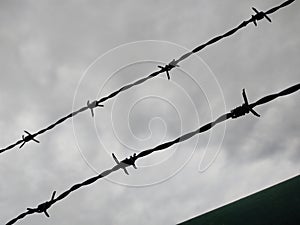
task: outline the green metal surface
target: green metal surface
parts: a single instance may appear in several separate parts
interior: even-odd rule
[[[300,175],[283,182],[234,202],[209,212],[179,224],[182,225],[300,225]]]

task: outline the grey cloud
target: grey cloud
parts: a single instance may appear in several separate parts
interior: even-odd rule
[[[264,10],[282,1],[212,1],[186,1],[182,2],[108,1],[1,1],[0,5],[0,98],[2,105],[0,111],[1,147],[21,137],[24,129],[34,131],[49,124],[71,110],[75,90],[84,71],[93,60],[110,49],[124,43],[149,39],[170,41],[192,48],[214,36],[227,30],[250,16],[252,5]],[[242,197],[299,173],[299,93],[257,108],[262,118],[258,119],[250,116],[227,122],[225,137],[218,156],[209,169],[202,173],[197,172],[210,133],[199,136],[199,143],[192,158],[178,174],[162,183],[142,188],[134,188],[117,185],[107,180],[102,180],[73,194],[49,210],[51,216],[48,220],[42,215],[34,215],[21,220],[20,224],[174,224]],[[0,156],[0,173],[2,181],[0,185],[0,223],[6,222],[28,207],[32,207],[48,199],[54,189],[60,193],[75,183],[82,181],[96,174],[84,162],[77,148],[73,134],[73,124],[80,147],[99,172],[115,164],[108,153],[117,152],[119,157],[128,156],[128,151],[118,141],[111,129],[110,110],[114,101],[106,102],[106,107],[97,111],[94,125],[89,111],[74,118],[74,125],[70,120],[39,138],[41,144],[27,143],[21,151],[15,149]],[[222,88],[227,111],[242,103],[241,90],[245,87],[251,101],[299,82],[298,68],[299,60],[299,2],[292,5],[272,15],[273,22],[259,21],[259,27],[249,26],[235,35],[222,41],[198,54],[211,68]],[[139,170],[129,168],[130,176],[126,177],[119,171],[111,177],[131,184],[160,178],[174,171],[192,151],[198,139],[194,138],[180,146],[175,152],[158,153],[150,159],[138,162]],[[165,96],[180,105],[186,131],[195,128],[199,125],[191,114],[192,107],[188,103],[186,96],[179,97],[172,92],[177,89],[162,78],[162,87],[153,81],[121,95],[117,102],[120,109],[115,115],[116,121],[129,119],[121,113],[130,101],[148,91]],[[189,93],[199,115],[200,125],[211,120],[205,97],[197,87],[185,80],[180,72],[173,70],[174,79]],[[97,94],[98,89],[107,77],[105,64],[94,76],[87,79],[79,93],[75,106],[83,105]],[[149,117],[159,110],[151,110],[157,104],[152,104],[145,109],[139,107],[131,123],[138,137],[147,133]],[[178,135],[178,119],[176,114],[162,114],[168,128],[166,140]],[[218,114],[224,108],[215,85],[208,83],[211,100],[212,114]],[[106,91],[119,87],[136,76],[125,73],[108,85]],[[182,69],[193,67],[192,76],[207,76],[192,58],[183,63]],[[208,160],[212,156],[219,141],[214,139],[208,150]],[[161,158],[167,159],[155,167],[142,167]],[[134,145],[133,137],[124,135],[124,143]],[[153,147],[154,139],[137,147]],[[98,128],[100,139],[107,145],[101,145],[93,126]],[[164,129],[155,129],[157,137],[163,135]],[[135,71],[141,76],[143,71],[139,66]],[[169,60],[166,52],[158,53]],[[152,70],[146,65],[145,75]],[[107,68],[112,66],[113,62],[107,62]],[[222,130],[221,125],[213,129]],[[116,63],[120,63],[122,59],[116,59]]]

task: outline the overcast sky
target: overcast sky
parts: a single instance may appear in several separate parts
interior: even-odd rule
[[[157,66],[168,62],[211,38],[228,30],[252,15],[251,6],[266,10],[282,2],[278,0],[256,1],[219,0],[169,2],[162,1],[28,1],[0,0],[0,99],[2,105],[0,109],[0,144],[2,148],[20,139],[24,129],[34,132],[48,125],[71,111],[124,85],[156,70]],[[174,138],[194,129],[242,103],[241,90],[245,88],[251,102],[265,95],[278,91],[299,82],[300,46],[299,34],[300,4],[296,2],[270,16],[273,22],[262,20],[257,27],[252,25],[185,60],[179,68],[172,70],[170,82],[164,74],[132,89],[105,103],[105,108],[96,110],[94,120],[89,111],[83,113],[37,138],[41,143],[27,143],[21,150],[17,148],[0,155],[0,224],[6,222],[30,207],[34,207],[49,199],[54,189],[59,194],[75,183],[80,182],[115,165],[110,153],[115,153],[120,159]],[[176,146],[137,161],[138,171],[128,167],[130,177],[120,171],[72,194],[67,198],[49,209],[50,218],[36,214],[25,218],[17,224],[175,224],[216,208],[299,174],[300,156],[299,122],[300,97],[297,93],[288,97],[278,99],[255,110],[262,115],[259,119],[250,115],[217,126],[211,131]]]

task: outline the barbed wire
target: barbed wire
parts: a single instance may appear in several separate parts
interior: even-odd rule
[[[74,185],[65,191],[55,198],[56,191],[53,192],[51,199],[40,204],[35,208],[27,208],[27,211],[21,214],[7,223],[7,225],[10,225],[15,223],[23,218],[28,215],[36,213],[44,213],[48,218],[49,216],[47,211],[51,206],[57,202],[62,200],[68,196],[68,195],[82,187],[89,185],[106,176],[122,168],[127,175],[129,174],[126,168],[132,166],[136,169],[137,168],[135,164],[136,160],[137,160],[155,152],[164,150],[174,145],[187,140],[198,134],[205,132],[213,127],[218,124],[229,119],[235,119],[239,117],[243,116],[251,112],[255,115],[259,116],[254,110],[255,107],[260,105],[265,104],[279,97],[291,94],[299,90],[300,88],[300,83],[299,83],[277,93],[266,96],[260,99],[253,103],[249,104],[246,93],[244,88],[242,94],[244,102],[242,105],[235,108],[229,112],[222,115],[212,122],[208,123],[193,131],[183,135],[171,141],[166,142],[157,146],[153,148],[149,149],[143,151],[138,154],[135,153],[131,156],[121,161],[120,162],[112,152],[112,156],[116,163],[116,165],[110,169],[104,171],[100,174],[96,176],[90,178],[80,183]]]
[[[4,148],[0,149],[0,153],[3,153],[19,145],[20,145],[19,149],[24,146],[24,144],[30,141],[34,141],[40,143],[34,138],[52,129],[58,125],[82,112],[83,112],[89,109],[91,110],[92,116],[94,116],[93,110],[98,107],[104,107],[99,103],[103,103],[108,100],[113,98],[117,95],[133,87],[141,84],[157,76],[162,73],[166,73],[168,79],[170,79],[170,71],[174,68],[179,66],[178,64],[193,54],[198,52],[206,47],[215,43],[219,41],[224,38],[231,36],[239,30],[245,27],[250,23],[257,25],[257,21],[259,21],[266,17],[271,23],[271,19],[266,15],[271,14],[295,1],[296,0],[287,0],[281,4],[272,8],[265,12],[256,10],[253,6],[255,13],[251,18],[245,21],[244,21],[234,28],[223,34],[215,37],[211,39],[205,43],[197,47],[191,51],[186,53],[176,60],[174,59],[168,64],[164,66],[157,66],[161,69],[152,73],[146,77],[140,79],[124,86],[108,95],[92,102],[92,103],[87,102],[87,105],[63,117],[47,127],[40,130],[32,134],[27,131],[26,130],[27,136],[23,135],[21,139],[14,143]]]

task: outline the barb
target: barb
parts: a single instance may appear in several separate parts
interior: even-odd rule
[[[32,134],[25,130],[23,131],[27,134],[26,138],[23,134],[22,137],[22,142],[23,142],[19,148],[22,148],[25,144],[26,143],[30,141],[33,141],[37,143],[41,143],[33,137],[37,136],[36,135],[32,135]]]
[[[164,150],[174,145],[187,140],[198,134],[205,132],[213,127],[218,124],[227,120],[231,118],[234,119],[241,116],[245,115],[255,107],[262,104],[265,104],[281,96],[292,94],[300,89],[300,83],[299,83],[275,94],[272,94],[264,97],[251,104],[248,103],[244,89],[243,90],[243,95],[244,101],[243,105],[236,108],[227,113],[222,115],[215,120],[202,126],[194,131],[183,135],[173,140],[159,145],[153,148],[142,151],[138,155],[134,154],[128,158],[126,158],[120,162],[112,152],[112,155],[117,165],[112,168],[107,170],[96,176],[92,177],[81,183],[75,184],[69,189],[62,193],[56,198],[54,198],[55,194],[54,190],[51,200],[45,202],[41,204],[36,208],[27,208],[27,211],[21,214],[7,223],[7,225],[11,225],[20,220],[26,216],[35,213],[45,213],[45,215],[49,217],[47,211],[51,206],[57,202],[62,200],[70,194],[80,188],[89,185],[106,176],[122,168],[127,175],[129,174],[126,168],[132,166],[136,169],[135,161],[155,152]]]
[[[124,170],[125,174],[129,175],[128,171],[127,171],[126,167],[133,166],[136,170],[137,168],[135,164],[135,162],[137,159],[136,153],[133,154],[133,156],[129,156],[131,157],[125,159],[120,162],[119,161],[114,154],[113,152],[112,155],[112,156],[117,165]]]
[[[170,80],[170,76],[169,71],[174,68],[177,67],[179,67],[178,63],[174,58],[171,62],[163,67],[164,66],[159,66],[157,67],[165,71],[167,75],[168,80]]]
[[[255,107],[249,105],[245,90],[244,88],[242,94],[244,101],[244,103],[240,106],[237,107],[231,111],[232,117],[233,118],[237,118],[249,113],[250,112],[252,112],[255,116],[260,117],[260,115],[256,112],[255,112],[253,108]]]
[[[160,70],[154,72],[149,75],[134,82],[126,85],[106,96],[94,101],[99,104],[113,98],[117,95],[133,87],[141,84],[157,76],[162,73],[166,72],[168,80],[170,77],[169,71],[175,67],[180,66],[177,64],[184,60],[193,54],[198,52],[206,47],[215,43],[222,39],[232,35],[252,22],[256,24],[256,21],[260,20],[263,18],[270,18],[266,15],[271,14],[284,7],[294,2],[296,0],[288,0],[279,5],[274,7],[265,12],[259,12],[255,9],[256,15],[252,15],[250,19],[244,21],[234,28],[223,34],[215,37],[211,39],[205,43],[197,47],[191,51],[186,53],[177,59],[178,60],[173,59],[168,65],[164,66],[159,66]],[[72,112],[64,117],[58,120],[54,123],[45,128],[38,131],[31,135],[37,136],[42,134],[52,129],[66,120],[71,118],[82,112],[90,109],[93,117],[94,114],[93,109],[95,108],[88,104],[87,106],[81,108],[76,111]],[[2,153],[13,148],[18,145],[23,143],[25,141],[22,139],[2,149],[0,149],[0,153]]]
[[[40,205],[37,206],[37,208],[28,208],[26,209],[30,212],[39,213],[44,213],[47,217],[51,217],[50,216],[47,211],[51,206],[53,203],[54,198],[56,193],[56,191],[54,191],[50,200],[40,204]]]
[[[268,17],[266,13],[262,11],[258,11],[256,8],[252,7],[253,11],[257,14],[256,15],[252,15],[252,19],[255,26],[257,26],[257,21],[262,20],[263,18],[267,19],[270,23],[272,22],[270,18]]]
[[[94,117],[94,114],[93,109],[97,107],[104,107],[104,105],[102,105],[97,101],[93,101],[91,104],[89,100],[88,99],[87,104],[87,109],[88,107],[91,111],[92,117]]]

